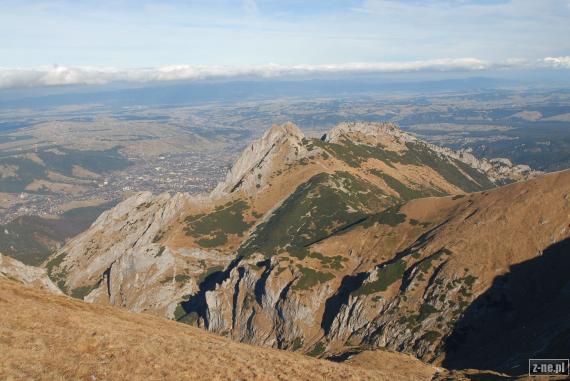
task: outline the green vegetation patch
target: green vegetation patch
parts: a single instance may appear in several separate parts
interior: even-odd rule
[[[342,262],[344,262],[348,261],[348,259],[339,255],[340,256],[329,257],[317,252],[311,252],[308,257],[319,259],[323,267],[338,270],[343,268]]]
[[[160,283],[163,284],[169,283],[173,281],[180,284],[183,284],[189,281],[192,277],[186,274],[178,274],[173,277],[171,276],[161,280]]]
[[[311,351],[307,353],[307,355],[313,357],[317,357],[324,353],[326,346],[323,342],[318,342]]]
[[[54,257],[46,264],[46,268],[48,276],[53,277],[51,276],[55,275],[54,270],[57,267],[61,264],[67,255],[68,254],[64,252]]]
[[[361,144],[357,144],[347,139],[343,139],[340,143],[328,143],[315,139],[312,142],[346,163],[351,166],[355,167],[359,167],[369,159],[376,159],[385,163],[390,166],[394,167],[393,163],[398,163],[407,165],[428,166],[441,175],[445,180],[466,192],[473,192],[491,188],[495,186],[483,173],[458,160],[448,158],[435,152],[424,143],[420,142],[410,142],[406,143],[408,150],[401,154],[397,152],[387,150],[382,145],[372,146]],[[415,192],[411,192],[408,196],[413,196]]]
[[[175,282],[180,283],[185,283],[191,279],[191,278],[189,275],[185,274],[177,274],[174,278]]]
[[[301,259],[305,258],[309,254],[306,247],[356,223],[365,219],[370,210],[380,206],[386,202],[380,190],[364,180],[345,172],[335,172],[334,174],[322,173],[316,175],[297,188],[270,217],[267,222],[258,226],[255,233],[240,249],[240,254],[246,256],[258,252],[270,257],[284,251],[288,251],[291,255]]]
[[[224,267],[222,266],[213,266],[209,268],[204,272],[199,275],[196,281],[198,285],[202,283],[208,276],[214,273],[219,272],[224,270]]]
[[[425,228],[429,227],[432,223],[428,222],[422,222],[415,219],[410,219],[409,221],[410,225],[415,226],[419,225],[420,226],[423,228]]]
[[[447,249],[443,248],[444,249],[439,250],[435,253],[427,257],[419,263],[418,267],[418,271],[421,273],[426,273],[431,269],[433,262],[439,260],[442,256],[446,255],[450,255],[451,253],[452,252]]]
[[[401,205],[397,205],[381,212],[373,215],[363,222],[363,227],[369,227],[376,223],[390,226],[394,227],[406,221],[406,215],[400,212]]]
[[[403,316],[398,319],[398,323],[405,324],[407,328],[413,330],[411,331],[417,332],[420,328],[421,323],[431,315],[440,311],[430,304],[424,303],[420,308],[419,314],[411,314]],[[441,315],[437,317],[439,322],[441,316]]]
[[[62,292],[67,293],[67,290],[65,286],[65,279],[67,275],[67,270],[63,269],[56,271],[57,266],[58,268],[68,254],[64,252],[51,259],[46,265],[46,271],[48,276],[58,287]]]
[[[420,313],[417,320],[421,321],[425,320],[431,314],[439,312],[435,307],[430,304],[426,303],[423,303],[420,309]]]
[[[92,291],[98,287],[99,283],[95,283],[95,284],[76,288],[72,290],[71,291],[70,295],[74,298],[76,298],[82,300]]]
[[[406,162],[410,164],[422,165],[426,165],[430,167],[440,174],[446,181],[458,187],[466,192],[473,192],[494,187],[494,184],[482,173],[468,165],[458,160],[445,158],[440,155],[429,148],[424,144],[420,142],[412,142],[406,144],[408,148],[404,157]],[[476,181],[474,181],[465,176],[466,174]]]
[[[288,252],[292,258],[293,257],[298,258],[298,259],[303,260],[308,256],[310,255],[310,250],[303,246],[289,246],[288,248]]]
[[[402,200],[409,200],[426,197],[435,196],[442,196],[446,194],[446,193],[440,190],[434,189],[417,189],[411,188],[407,186],[398,180],[391,176],[379,170],[375,169],[371,169],[369,172],[378,177],[382,178],[390,188],[397,192]]]
[[[291,350],[294,351],[301,349],[304,343],[303,338],[299,337],[296,337],[291,344]]]
[[[470,275],[468,275],[468,276],[464,278],[465,284],[469,286],[469,288],[471,288],[477,279],[477,277]]]
[[[202,238],[197,240],[198,245],[204,248],[212,248],[220,246],[226,243],[227,243],[227,235],[223,234],[218,234],[211,238],[212,239],[206,238]]]
[[[181,304],[178,304],[175,309],[174,314],[174,318],[175,320],[179,320],[180,319],[186,315],[186,311],[184,309]]]
[[[392,166],[392,162],[399,162],[399,154],[395,152],[387,150],[382,145],[375,146],[371,146],[363,144],[357,144],[347,139],[343,139],[340,143],[333,143],[327,142],[317,139],[313,139],[313,143],[349,165],[356,168],[359,167],[370,158],[374,158],[382,161],[391,166]]]
[[[352,292],[353,296],[368,295],[373,293],[386,291],[389,286],[401,279],[406,269],[406,263],[401,259],[386,265],[378,270],[378,277],[375,281],[363,283],[361,287]]]
[[[233,234],[240,236],[252,225],[244,221],[243,214],[248,208],[248,204],[242,200],[238,200],[218,207],[211,213],[205,215],[201,214],[187,217],[185,221],[187,225],[185,231],[188,236],[199,238],[196,242],[201,246],[207,248],[216,247],[226,243],[228,235]]]
[[[431,343],[433,343],[441,337],[441,333],[431,330],[433,331],[428,331],[422,338],[422,340],[425,340]]]
[[[319,272],[310,268],[303,267],[299,267],[299,271],[302,273],[302,277],[297,281],[293,288],[299,290],[306,290],[311,288],[315,285],[319,283],[323,283],[328,281],[334,279],[335,276],[333,274],[324,272]]]

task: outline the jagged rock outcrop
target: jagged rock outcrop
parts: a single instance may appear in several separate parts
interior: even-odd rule
[[[451,152],[450,155],[458,158],[467,164],[484,172],[494,181],[499,183],[503,182],[522,181],[533,178],[542,173],[542,172],[534,170],[529,166],[520,164],[514,165],[510,160],[505,158],[479,159],[472,154],[472,150],[461,150],[457,152]]]
[[[191,200],[187,194],[176,194],[172,196],[167,193],[154,196],[149,192],[143,192],[131,197],[114,208],[102,214],[85,233],[79,235],[46,263],[48,274],[69,294],[92,302],[107,303],[127,307],[135,311],[144,311],[152,306],[158,310],[172,313],[178,298],[194,291],[196,285],[191,283],[179,288],[174,281],[178,268],[186,268],[187,264],[177,260],[169,248],[157,243],[163,227],[169,224]],[[185,256],[193,256],[190,252]]]
[[[316,356],[336,356],[367,348],[384,348],[411,353],[424,360],[439,363],[446,357],[445,342],[471,302],[488,289],[495,275],[507,272],[511,264],[531,258],[550,244],[567,237],[567,173],[546,176],[538,181],[490,190],[501,183],[536,175],[501,160],[479,161],[468,152],[457,152],[427,144],[387,123],[351,123],[339,125],[321,139],[308,139],[292,124],[272,127],[263,137],[249,146],[211,196],[137,194],[103,215],[87,231],[69,242],[45,264],[49,274],[69,294],[95,303],[106,303],[177,319],[246,342],[304,352]],[[522,217],[533,220],[539,216],[550,225],[528,231],[510,225]],[[553,199],[547,208],[537,201],[547,193]],[[503,235],[515,238],[504,243]]]
[[[259,139],[253,142],[246,148],[227,174],[225,181],[219,183],[212,193],[212,197],[220,197],[226,194],[241,190],[249,194],[266,185],[264,180],[277,168],[298,161],[306,156],[307,150],[303,143],[304,135],[298,127],[290,122],[282,125],[274,125]]]
[[[480,159],[472,154],[472,150],[468,149],[457,151],[425,142],[422,142],[414,136],[401,130],[394,124],[389,122],[383,123],[371,123],[356,122],[352,123],[342,123],[336,127],[323,137],[328,142],[338,143],[344,139],[354,139],[367,142],[369,144],[379,144],[392,149],[407,150],[406,143],[416,143],[420,142],[431,150],[443,156],[458,160],[486,174],[486,176],[494,182],[501,184],[516,181],[521,181],[530,179],[540,174],[540,172],[532,170],[528,165],[515,165],[509,160],[504,158]]]
[[[333,143],[339,143],[346,138],[364,143],[379,145],[388,145],[392,144],[401,145],[410,142],[414,142],[418,140],[412,135],[402,131],[394,123],[388,122],[371,123],[365,122],[348,122],[339,124],[328,133],[323,136],[323,140]]]
[[[446,342],[473,302],[484,297],[497,277],[506,276],[514,264],[533,260],[549,249],[550,245],[570,239],[570,171],[545,176],[539,179],[465,197],[417,200],[405,205],[394,215],[381,214],[371,225],[364,223],[342,234],[335,235],[312,246],[303,261],[285,254],[273,257],[259,268],[260,258],[240,262],[206,294],[207,313],[196,317],[201,326],[230,336],[240,341],[289,349],[303,348],[313,354],[349,352],[355,348],[384,348],[411,353],[425,361],[439,363],[447,357]],[[348,260],[334,270],[325,265],[338,255]],[[557,273],[544,274],[545,279],[561,276],[569,265],[562,265]],[[499,371],[510,371],[503,366],[496,365]],[[555,333],[550,333],[552,342],[558,340]],[[524,226],[534,226],[530,235]],[[330,280],[321,275],[334,273]],[[555,292],[564,292],[564,284]],[[568,327],[558,329],[558,335]]]
[[[27,285],[57,294],[62,294],[58,287],[51,281],[46,272],[45,269],[26,265],[15,259],[5,256],[0,253],[0,278],[9,279],[19,283]]]

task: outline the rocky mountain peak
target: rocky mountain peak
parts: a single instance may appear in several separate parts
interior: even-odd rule
[[[344,137],[354,141],[361,141],[364,143],[371,143],[376,144],[390,140],[394,140],[396,139],[404,142],[417,140],[416,138],[400,129],[396,124],[389,122],[346,122],[338,125],[323,137],[324,142],[336,143],[341,142]]]
[[[421,140],[409,133],[402,131],[396,124],[389,122],[351,122],[340,124],[334,128],[322,138],[325,142],[343,144],[347,141],[353,143],[374,146],[380,146],[386,150],[400,152],[409,150],[426,149],[447,160],[457,160],[466,164],[485,174],[488,178],[496,184],[501,184],[516,181],[527,180],[541,173],[533,170],[528,165],[515,165],[507,159],[499,158],[488,159],[475,157],[470,149],[457,151],[445,147],[441,147]]]
[[[268,130],[264,134],[261,138],[252,142],[242,153],[227,175],[225,180],[219,184],[213,192],[214,197],[241,190],[247,191],[253,189],[263,186],[263,178],[272,172],[278,162],[283,162],[287,163],[300,158],[301,153],[306,151],[303,145],[304,133],[294,124],[289,122],[281,125],[274,125]]]
[[[262,140],[265,139],[271,140],[271,137],[280,138],[278,137],[289,136],[300,140],[305,137],[302,131],[293,122],[287,122],[281,125],[272,125],[272,127],[264,133]]]
[[[210,199],[182,194],[153,196],[142,191],[100,216],[90,229],[71,240],[44,264],[51,279],[70,295],[95,303],[110,304],[167,317],[231,336],[235,340],[322,356],[335,355],[356,346],[405,350],[427,361],[440,361],[445,352],[442,345],[470,303],[491,286],[497,268],[506,273],[515,259],[526,260],[546,250],[549,244],[568,238],[568,173],[548,175],[529,182],[493,189],[496,185],[533,175],[523,166],[516,166],[506,159],[477,159],[469,150],[457,151],[427,143],[387,123],[342,123],[320,140],[305,137],[294,124],[274,125],[262,137],[248,146]],[[532,227],[534,244],[519,246],[528,241],[528,229],[513,228],[519,220]]]

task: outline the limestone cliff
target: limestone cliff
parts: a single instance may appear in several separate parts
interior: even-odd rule
[[[344,139],[352,139],[368,141],[368,143],[386,145],[394,147],[394,145],[400,149],[406,149],[406,143],[420,144],[439,154],[443,157],[459,160],[464,163],[476,169],[485,173],[493,182],[497,183],[527,180],[541,173],[536,171],[525,165],[515,165],[509,160],[504,158],[480,159],[473,155],[471,150],[467,149],[458,151],[421,141],[414,136],[401,130],[394,123],[367,123],[357,122],[355,123],[344,123],[339,125],[323,137],[329,142],[338,142]]]
[[[26,265],[15,259],[5,256],[0,253],[0,278],[8,279],[13,281],[57,294],[61,294],[62,293],[59,288],[55,285],[53,283],[47,275],[45,269]]]
[[[254,142],[246,148],[228,173],[225,180],[219,184],[212,193],[212,197],[220,196],[240,190],[245,190],[249,193],[257,191],[255,189],[265,186],[259,179],[266,179],[278,166],[282,166],[293,163],[305,157],[307,153],[307,149],[303,143],[304,135],[298,127],[292,123],[288,123],[283,125],[275,125],[271,128],[258,140]]]
[[[481,161],[466,152],[456,152],[425,143],[389,124],[373,123],[340,124],[321,139],[307,139],[295,125],[273,126],[263,137],[246,148],[225,179],[210,196],[137,194],[101,216],[87,231],[69,242],[44,264],[50,276],[69,294],[97,303],[105,303],[176,319],[249,343],[287,349],[321,357],[340,357],[368,348],[386,348],[411,354],[437,364],[447,359],[447,342],[462,342],[454,336],[456,324],[463,324],[468,307],[491,288],[496,277],[509,273],[510,266],[535,258],[551,245],[568,238],[568,173],[560,173],[495,189],[499,184],[535,177],[537,173],[501,160]],[[532,229],[516,224],[523,218]],[[551,201],[543,206],[544,197]]]

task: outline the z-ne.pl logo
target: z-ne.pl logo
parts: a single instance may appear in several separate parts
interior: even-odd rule
[[[560,375],[570,375],[569,370],[569,359],[529,359],[529,376],[549,375],[553,376]]]

